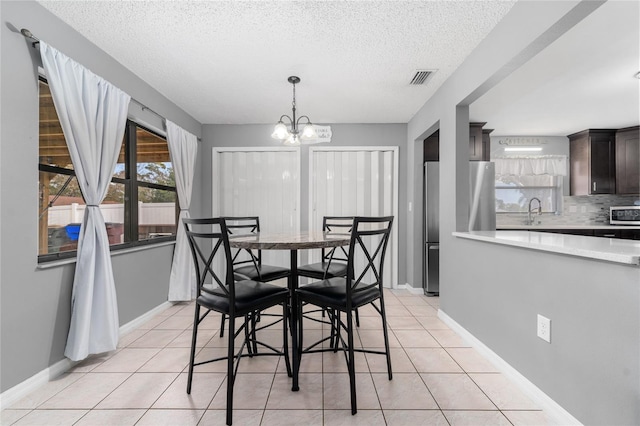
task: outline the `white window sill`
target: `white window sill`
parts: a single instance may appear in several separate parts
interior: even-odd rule
[[[112,251],[111,256],[116,256],[146,250],[153,249],[161,247],[175,244],[175,241],[167,241],[161,243],[138,246],[120,250]],[[40,263],[37,265],[36,269],[40,270],[53,268],[69,264],[76,263],[77,257],[71,257],[73,258],[62,259],[62,260]]]

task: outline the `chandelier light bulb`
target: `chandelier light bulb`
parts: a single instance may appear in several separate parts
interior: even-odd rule
[[[300,145],[300,140],[297,134],[290,134],[288,137],[284,142],[284,144],[291,145]]]
[[[289,133],[287,128],[285,124],[281,121],[277,123],[271,136],[275,139],[284,140],[289,136]]]
[[[309,123],[304,126],[304,127],[302,135],[302,138],[307,139],[312,139],[317,138],[317,134],[314,126],[310,123]]]

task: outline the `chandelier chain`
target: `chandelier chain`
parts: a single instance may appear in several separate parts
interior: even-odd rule
[[[293,87],[293,98],[292,105],[294,109],[296,106],[296,96],[295,87],[295,83],[292,83]]]

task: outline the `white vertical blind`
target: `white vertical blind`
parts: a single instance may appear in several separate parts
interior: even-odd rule
[[[311,163],[310,189],[312,193],[310,197],[310,229],[321,229],[323,216],[378,216],[395,215],[393,230],[386,254],[384,280],[385,286],[390,287],[397,284],[397,228],[398,224],[397,211],[397,147],[379,147],[369,148],[359,147],[355,148],[310,149]],[[319,251],[311,251],[310,263],[320,261]]]
[[[263,149],[253,148],[231,149],[214,149],[213,176],[213,216],[259,216],[261,232],[277,233],[282,232],[295,232],[299,230],[299,149]],[[262,250],[263,263],[285,267],[289,267],[289,253],[286,251]]]

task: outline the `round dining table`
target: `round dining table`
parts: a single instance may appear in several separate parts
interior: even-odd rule
[[[233,235],[229,237],[230,247],[251,250],[290,250],[290,274],[288,280],[288,287],[290,292],[291,308],[291,319],[290,323],[292,340],[293,376],[292,391],[299,391],[298,378],[300,355],[298,349],[298,316],[296,290],[298,288],[297,257],[298,250],[305,249],[329,248],[349,245],[351,234],[319,231],[301,231],[303,232],[280,233],[258,233],[242,235]]]

